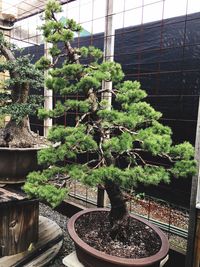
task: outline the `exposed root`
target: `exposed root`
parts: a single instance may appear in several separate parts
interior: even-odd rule
[[[15,122],[11,121],[5,126],[5,128],[0,129],[0,147],[12,147],[25,148],[36,147],[42,145],[44,145],[46,142],[45,138],[40,136],[36,134],[31,131],[28,125],[28,123],[24,123],[16,124]]]

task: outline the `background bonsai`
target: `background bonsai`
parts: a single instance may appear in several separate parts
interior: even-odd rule
[[[44,69],[52,68],[49,73],[50,75],[46,81],[47,87],[62,96],[66,96],[72,93],[80,96],[75,99],[68,99],[63,102],[57,102],[54,109],[49,112],[43,109],[39,111],[39,115],[44,118],[49,116],[55,118],[70,110],[75,110],[82,115],[77,116],[73,126],[53,126],[48,137],[51,142],[57,142],[59,146],[46,149],[39,152],[39,162],[47,166],[44,171],[30,173],[24,188],[27,193],[48,200],[54,208],[65,197],[67,189],[65,188],[67,179],[76,179],[90,186],[102,185],[107,192],[111,203],[110,222],[112,226],[111,235],[113,239],[126,223],[128,216],[128,211],[126,205],[126,200],[120,188],[130,189],[136,187],[138,183],[157,185],[161,181],[168,183],[172,177],[187,177],[195,173],[196,167],[193,157],[194,151],[192,145],[187,142],[173,146],[171,137],[172,133],[171,129],[157,121],[163,116],[144,100],[147,95],[145,91],[140,88],[140,83],[136,81],[127,81],[120,83],[124,76],[120,64],[113,62],[101,62],[102,54],[100,50],[93,47],[72,48],[70,43],[73,39],[73,32],[80,32],[81,28],[73,20],[59,21],[56,14],[62,10],[57,1],[49,1],[45,13],[45,22],[42,27],[44,35],[47,41],[53,44],[50,52],[54,59],[52,64],[42,57],[37,64],[39,68]],[[102,90],[102,81],[112,81],[116,88],[111,91],[113,97],[111,108],[106,100],[101,98]],[[148,161],[149,155],[156,159],[156,163],[151,165]],[[62,56],[64,61],[60,67],[55,65]],[[164,161],[165,167],[161,166]]]
[[[0,147],[30,147],[35,145],[39,140],[35,135],[31,132],[29,122],[28,115],[34,115],[40,105],[41,108],[41,100],[39,96],[29,96],[30,88],[35,89],[42,88],[43,84],[43,73],[37,69],[35,67],[31,62],[29,55],[23,56],[19,56],[15,57],[16,48],[6,41],[4,37],[3,33],[0,32],[0,56],[4,56],[5,60],[0,62],[0,72],[9,72],[9,79],[6,80],[5,85],[5,90],[0,90],[0,115],[6,114],[11,116],[9,123],[5,127],[0,129]]]

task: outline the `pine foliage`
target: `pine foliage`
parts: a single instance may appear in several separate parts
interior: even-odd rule
[[[174,146],[172,140],[172,132],[170,128],[161,124],[159,120],[163,115],[154,109],[150,104],[145,101],[147,94],[141,87],[140,83],[136,81],[127,81],[123,82],[124,74],[120,65],[115,62],[106,62],[102,60],[102,52],[98,49],[91,47],[72,48],[70,43],[73,39],[74,32],[81,32],[81,27],[72,20],[61,22],[56,18],[61,9],[58,1],[52,0],[47,3],[44,23],[42,27],[44,36],[48,42],[52,43],[52,48],[50,52],[53,58],[53,63],[46,61],[42,58],[36,63],[39,69],[49,69],[49,76],[46,81],[46,86],[54,92],[66,97],[66,101],[57,103],[53,111],[40,110],[39,115],[43,118],[49,117],[54,118],[61,116],[68,111],[75,111],[80,115],[76,117],[75,125],[67,127],[61,126],[54,126],[49,133],[49,140],[57,145],[39,152],[39,162],[47,168],[42,172],[29,174],[27,183],[24,188],[27,193],[46,199],[54,206],[58,204],[65,195],[66,191],[60,185],[63,175],[67,179],[77,179],[90,186],[96,186],[110,180],[128,189],[135,187],[140,183],[157,185],[161,182],[169,183],[172,176],[185,178],[196,173],[196,164],[194,160],[194,147],[188,142]],[[100,100],[103,81],[113,81],[112,98],[112,107],[108,109],[108,102],[104,99]],[[67,95],[79,93],[80,97],[75,100],[67,99]],[[148,161],[149,155],[156,159],[153,164]],[[61,57],[64,61],[59,67],[57,63]],[[160,160],[165,159],[165,168]],[[55,176],[58,184],[52,187],[55,182]],[[78,163],[81,157],[82,163]]]

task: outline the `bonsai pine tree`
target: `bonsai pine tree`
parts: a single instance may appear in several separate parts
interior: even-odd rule
[[[6,126],[0,129],[0,147],[30,147],[35,145],[38,140],[35,135],[31,132],[29,122],[28,115],[34,115],[41,104],[41,100],[39,96],[30,95],[30,88],[37,89],[42,88],[43,84],[43,73],[39,70],[31,63],[31,59],[28,55],[22,56],[15,56],[16,48],[7,41],[5,39],[3,33],[0,33],[0,56],[4,57],[5,60],[2,60],[0,64],[0,72],[4,72],[8,71],[9,77],[6,81],[4,90],[0,90],[0,115],[4,115],[6,114],[11,116],[10,120]]]
[[[102,51],[93,47],[72,48],[73,32],[80,32],[82,28],[72,20],[61,21],[57,20],[57,13],[62,10],[57,0],[48,2],[45,13],[45,22],[42,28],[46,41],[52,43],[51,54],[53,58],[53,64],[43,57],[37,62],[38,68],[49,69],[49,76],[46,80],[46,86],[62,96],[66,97],[64,101],[58,101],[52,111],[42,109],[38,112],[41,118],[50,117],[55,118],[61,116],[68,111],[77,111],[77,116],[73,125],[65,127],[60,125],[55,125],[51,130],[48,137],[50,141],[58,145],[41,150],[39,154],[39,162],[47,167],[43,171],[30,173],[24,188],[28,194],[47,200],[54,208],[65,196],[67,191],[66,184],[67,179],[76,179],[90,186],[103,185],[110,199],[111,209],[109,217],[112,228],[110,235],[114,238],[121,227],[127,224],[128,212],[125,198],[121,188],[129,190],[136,187],[139,183],[156,185],[162,182],[169,183],[172,177],[178,177],[185,178],[194,174],[196,170],[196,165],[193,158],[194,152],[193,146],[188,142],[176,145],[172,145],[172,132],[170,128],[161,124],[159,120],[162,114],[154,109],[150,104],[145,101],[147,94],[141,87],[140,83],[136,81],[122,81],[124,76],[120,64],[113,62],[106,62],[102,60]],[[113,89],[102,89],[102,81],[113,81]],[[112,95],[112,105],[101,95],[109,90]],[[75,99],[66,98],[71,94],[78,95]],[[64,62],[58,67],[57,63],[61,57]],[[148,160],[150,155],[155,159],[152,164]]]

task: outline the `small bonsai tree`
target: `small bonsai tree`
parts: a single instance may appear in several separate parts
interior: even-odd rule
[[[125,197],[121,188],[131,189],[136,187],[138,183],[158,185],[161,181],[168,183],[172,177],[180,177],[185,178],[195,173],[196,165],[193,158],[194,152],[193,146],[187,142],[177,145],[172,145],[172,132],[170,128],[161,124],[159,120],[162,114],[154,109],[151,105],[144,101],[147,95],[145,91],[141,89],[140,83],[136,81],[127,81],[121,82],[124,76],[119,63],[102,61],[102,51],[93,47],[73,48],[70,43],[73,39],[73,32],[80,32],[82,28],[72,20],[59,21],[56,14],[62,10],[57,0],[48,2],[45,13],[45,22],[42,28],[46,41],[52,43],[51,54],[53,58],[53,63],[42,57],[37,63],[38,68],[49,69],[49,76],[46,81],[46,86],[62,96],[67,96],[72,93],[80,96],[75,99],[68,99],[62,102],[58,100],[53,111],[39,110],[40,117],[56,117],[63,116],[64,112],[76,110],[78,114],[73,126],[54,126],[51,130],[48,137],[51,142],[57,143],[57,147],[50,147],[39,152],[39,162],[45,165],[46,169],[41,172],[30,173],[24,188],[28,194],[47,200],[54,208],[66,195],[67,189],[65,188],[67,179],[76,179],[90,186],[103,185],[110,199],[111,207],[109,218],[112,226],[111,235],[114,238],[122,226],[126,225],[128,214]],[[102,89],[102,81],[112,81],[115,89]],[[112,106],[101,95],[107,91],[112,94]],[[148,160],[150,154],[155,159],[157,163],[150,164]],[[55,65],[61,57],[64,62],[59,66]],[[165,166],[161,166],[163,162],[158,159],[164,159]]]
[[[0,54],[5,60],[0,61],[0,72],[8,72],[9,76],[4,85],[4,90],[0,90],[0,115],[4,115],[6,114],[11,116],[10,120],[5,127],[0,128],[0,147],[32,147],[40,140],[31,132],[29,122],[28,115],[34,115],[39,107],[41,107],[42,99],[38,96],[30,95],[30,88],[35,89],[42,88],[43,84],[43,73],[36,68],[31,62],[31,58],[27,55],[23,56],[15,56],[16,48],[7,41],[2,33],[0,31]]]

